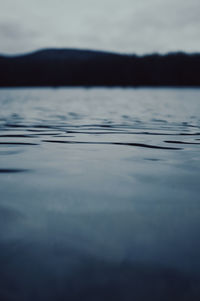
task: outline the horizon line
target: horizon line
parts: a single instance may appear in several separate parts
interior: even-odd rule
[[[149,52],[142,54],[135,53],[133,52],[129,52],[127,53],[119,51],[120,52],[109,50],[104,50],[88,48],[68,47],[46,47],[42,48],[39,48],[25,52],[15,53],[4,53],[0,52],[0,56],[7,57],[16,57],[20,56],[31,55],[39,52],[46,51],[79,51],[94,52],[112,54],[126,56],[131,56],[142,57],[154,55],[161,56],[165,56],[175,54],[194,55],[200,55],[200,51],[198,52],[189,52],[182,50],[171,51],[165,52],[164,53],[155,51],[156,52]]]

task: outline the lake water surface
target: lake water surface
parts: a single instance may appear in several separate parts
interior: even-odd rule
[[[80,88],[52,89],[0,89],[0,301],[86,300],[136,300],[178,300],[185,301],[200,300],[200,89],[86,89]]]

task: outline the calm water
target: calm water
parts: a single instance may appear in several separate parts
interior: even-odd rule
[[[200,89],[79,89],[0,89],[0,301],[84,300],[143,300],[200,300]]]

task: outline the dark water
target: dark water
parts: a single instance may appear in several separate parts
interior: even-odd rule
[[[200,300],[200,89],[26,89],[1,89],[0,94],[0,300],[64,300],[196,300]]]

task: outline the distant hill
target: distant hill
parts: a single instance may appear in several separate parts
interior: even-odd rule
[[[143,56],[131,55],[126,55],[108,52],[87,50],[69,49],[48,49],[41,50],[27,54],[12,56],[0,55],[0,87],[19,86],[200,86],[200,54],[172,53],[165,55],[152,54]]]

